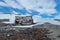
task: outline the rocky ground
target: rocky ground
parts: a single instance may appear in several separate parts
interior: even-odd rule
[[[44,23],[44,24],[33,26],[35,27],[29,28],[15,28],[17,29],[10,27],[6,27],[4,28],[3,26],[2,30],[0,26],[0,40],[60,40],[60,25],[56,25],[48,23]]]
[[[49,30],[54,32],[49,35],[50,38],[52,38],[52,40],[60,40],[60,36],[59,36],[60,35],[60,25],[54,25],[54,24],[50,24],[50,23],[44,23],[45,24],[37,25],[37,27],[42,27],[42,28],[46,28],[49,29]],[[59,36],[59,37],[58,36]]]

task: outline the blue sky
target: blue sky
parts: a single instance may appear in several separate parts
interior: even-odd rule
[[[43,18],[46,19],[53,19],[59,16],[60,18],[59,14],[60,16],[60,0],[0,0],[0,12],[7,13],[15,13],[24,15],[28,14],[34,16],[38,16],[43,19]]]
[[[17,13],[24,14],[29,13],[28,10],[27,11],[23,5],[23,8],[22,9],[11,7],[13,6],[9,6],[8,2],[7,4],[8,0],[6,3],[6,0],[0,0],[0,3],[3,5],[0,5],[0,12],[6,12],[11,13],[9,12],[16,11]],[[44,18],[48,18],[46,17],[51,18],[53,18],[58,15],[60,14],[54,13],[54,14],[50,14],[52,15],[50,16],[46,14],[41,14],[39,15],[43,17]],[[54,0],[56,4],[57,4],[55,8],[57,12],[60,12],[60,0]],[[31,13],[29,14],[33,15],[37,15],[41,12],[39,12],[35,10],[30,9]],[[21,6],[23,4],[21,4],[16,0],[11,0],[13,1],[17,4]],[[4,5],[3,4],[3,3],[7,5],[6,6]],[[40,8],[42,8],[41,6]],[[49,1],[50,0],[48,0],[48,1]],[[26,0],[26,2],[27,2],[27,1]],[[33,4],[33,3],[32,2],[32,4]],[[15,4],[14,5],[15,7]]]

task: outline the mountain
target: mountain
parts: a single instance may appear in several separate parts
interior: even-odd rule
[[[44,28],[48,28],[50,29],[53,28],[51,29],[56,28],[60,28],[60,25],[50,24],[52,23],[45,22],[45,23],[34,26],[34,27],[39,28],[40,27]]]
[[[60,23],[60,19],[54,19],[55,21],[59,21]]]

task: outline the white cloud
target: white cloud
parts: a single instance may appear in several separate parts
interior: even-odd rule
[[[38,8],[36,9],[37,8],[33,9],[41,13],[45,13],[50,15],[50,14],[58,12],[55,10],[57,9],[44,9]]]
[[[0,19],[9,19],[9,21],[7,22],[3,22],[6,23],[15,23],[15,16],[17,15],[13,14],[8,14],[0,13]]]
[[[60,22],[56,21],[52,18],[43,18],[37,15],[36,15],[34,16],[33,17],[34,23],[40,23],[41,24],[46,22],[57,25],[60,25]],[[55,17],[59,19],[60,16],[57,16],[59,17]]]
[[[56,9],[55,8],[57,4],[56,3],[54,0],[16,0],[19,4],[16,3],[14,0],[4,0],[7,4],[4,4],[3,2],[0,2],[0,5],[4,5],[5,6],[6,5],[6,6],[9,6],[15,8],[21,9],[24,7],[30,12],[30,10],[29,9],[35,10],[41,13],[46,13],[46,14],[51,15],[52,13],[57,13]],[[20,4],[20,5],[19,5]]]
[[[31,16],[31,15],[27,13],[28,14],[22,15],[19,16]]]
[[[23,7],[22,6],[17,4],[17,3],[12,0],[4,0],[7,4],[9,6],[15,8],[22,9]]]
[[[2,2],[0,2],[0,6],[6,6],[8,5]]]
[[[13,11],[13,14],[20,14],[15,11]]]
[[[60,19],[60,12],[59,15],[58,15],[53,19]]]
[[[55,8],[57,4],[56,4],[54,0],[16,0],[21,2],[20,3],[25,7],[25,8],[29,10],[30,9],[35,10],[41,13],[49,13],[47,14],[57,13],[56,9]]]
[[[60,22],[56,21],[53,19],[48,21],[48,22],[52,24],[59,25],[60,25]]]
[[[22,9],[24,7],[20,4],[20,5],[17,2],[19,2],[20,3],[20,0],[18,1],[16,0],[17,2],[15,2],[15,0],[4,0],[4,2],[0,2],[0,6],[8,6],[14,8]],[[4,3],[5,2],[5,3]]]
[[[34,23],[42,23],[46,22],[45,19],[45,18],[40,17],[42,16],[34,15],[33,18]]]
[[[26,13],[26,16],[31,16],[31,14]]]

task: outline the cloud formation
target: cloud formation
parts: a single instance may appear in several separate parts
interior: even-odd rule
[[[27,9],[25,10],[27,10],[31,13],[30,9],[31,10],[36,10],[36,11],[41,13],[39,14],[46,14],[50,15],[54,13],[58,13],[57,12],[55,8],[57,4],[56,3],[54,0],[4,0],[4,2],[0,2],[0,6],[1,5],[7,6],[20,9],[25,8]],[[6,4],[4,4],[5,1]]]
[[[21,0],[20,2],[26,9],[30,9],[35,10],[41,13],[51,14],[56,13],[57,13],[57,12],[55,8],[57,4],[56,3],[54,0]],[[16,0],[18,1],[20,0]]]
[[[21,9],[22,7],[22,6],[18,4],[13,0],[4,0],[9,7]]]
[[[60,19],[59,16],[60,18],[60,15],[55,17],[56,18],[43,18],[40,16],[37,15],[33,16],[34,23],[37,23],[42,24],[46,22],[57,25],[60,25],[60,22],[59,21],[55,21],[54,19]]]

